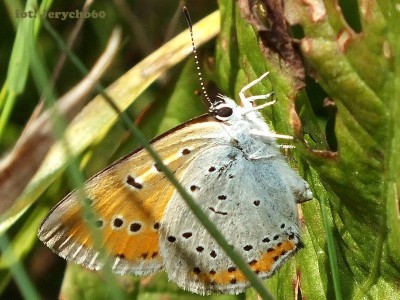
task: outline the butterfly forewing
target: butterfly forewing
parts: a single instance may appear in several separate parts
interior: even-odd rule
[[[87,222],[91,222],[101,241],[100,246],[112,260],[113,270],[118,273],[148,274],[162,267],[162,260],[160,256],[159,241],[160,222],[167,204],[173,195],[175,188],[165,177],[163,173],[146,151],[142,149],[128,155],[88,180],[84,187],[86,198],[80,199],[77,192],[73,192],[64,198],[51,212],[42,224],[39,230],[39,238],[54,251],[64,258],[81,264],[92,269],[98,269],[102,267],[103,263],[94,244],[94,236]],[[172,130],[153,141],[153,146],[164,162],[175,174],[179,180],[183,172],[200,151],[206,150],[216,141],[224,142],[224,138],[221,134],[220,124],[213,118],[206,116],[202,116],[186,123]],[[82,201],[86,201],[90,208],[85,214]],[[193,132],[202,132],[194,135]]]

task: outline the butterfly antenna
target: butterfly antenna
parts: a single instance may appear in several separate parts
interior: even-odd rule
[[[184,7],[182,9],[189,28],[191,38],[192,48],[196,65],[197,73],[201,87],[202,92],[206,100],[209,104],[211,109],[214,106],[206,90],[204,83],[203,77],[200,66],[197,54],[197,49],[194,42],[194,37],[193,33],[192,24],[189,12],[186,6],[182,6]]]

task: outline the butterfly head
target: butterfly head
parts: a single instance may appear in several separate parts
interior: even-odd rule
[[[237,119],[242,117],[241,110],[241,106],[237,105],[235,101],[226,96],[220,94],[216,97],[218,97],[218,101],[214,102],[212,106],[211,106],[209,110],[217,120],[225,122]]]

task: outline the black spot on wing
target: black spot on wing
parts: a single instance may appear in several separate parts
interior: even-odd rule
[[[130,231],[133,232],[137,232],[141,229],[142,225],[139,223],[132,223],[129,228]]]
[[[123,227],[121,226],[125,223],[124,222],[121,218],[117,217],[116,218],[115,217],[113,221],[113,225],[116,229],[117,228]]]
[[[214,207],[209,207],[210,210],[216,214],[225,215],[227,215],[227,212],[218,211],[213,208]]]
[[[126,181],[126,183],[133,187],[137,189],[142,189],[143,187],[143,185],[139,183],[130,175],[128,175]]]

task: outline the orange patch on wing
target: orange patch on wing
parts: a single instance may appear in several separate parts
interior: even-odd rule
[[[76,205],[62,215],[61,224],[67,225],[68,230],[65,236],[73,236],[75,242],[89,248],[93,248],[94,244],[93,233],[88,226],[87,221],[103,223],[97,231],[101,238],[101,246],[109,253],[114,256],[122,257],[132,262],[159,257],[159,231],[160,221],[164,213],[166,206],[173,194],[175,189],[162,173],[155,168],[154,163],[145,151],[140,151],[132,161],[128,161],[117,168],[112,167],[100,174],[103,176],[95,176],[85,187],[87,196],[91,200],[92,218],[85,218],[82,205]],[[193,159],[196,152],[200,148],[197,141],[190,146],[197,150],[189,151],[184,155],[173,146],[165,147],[162,159],[168,163],[168,167],[179,175],[179,167]],[[130,228],[131,224],[136,224],[136,231]],[[116,218],[121,224],[115,224]]]
[[[227,270],[220,271],[216,271],[212,270],[206,273],[197,268],[192,271],[192,276],[196,277],[201,281],[207,284],[218,284],[222,285],[233,284],[241,282],[247,282],[247,280],[243,273],[239,269],[232,267]],[[249,262],[250,267],[254,272],[259,273],[264,273],[271,272],[274,264],[280,257],[295,249],[296,245],[290,240],[287,240],[277,245],[269,251],[262,254],[259,260],[255,261]]]
[[[157,257],[159,250],[159,222],[163,214],[165,207],[172,195],[173,191],[173,186],[167,186],[167,188],[158,188],[156,192],[152,192],[147,189],[132,191],[126,186],[120,183],[114,183],[112,188],[108,192],[104,190],[108,185],[106,184],[92,193],[88,190],[89,198],[94,199],[92,207],[92,219],[88,218],[84,221],[85,215],[81,213],[82,209],[78,205],[66,213],[61,220],[61,224],[67,224],[70,229],[66,236],[72,235],[75,241],[78,243],[92,248],[94,244],[93,233],[86,222],[90,221],[94,223],[98,222],[102,225],[96,230],[101,239],[101,244],[111,255],[122,256],[127,260],[134,261],[141,259],[148,259]],[[96,200],[101,198],[101,202]]]

